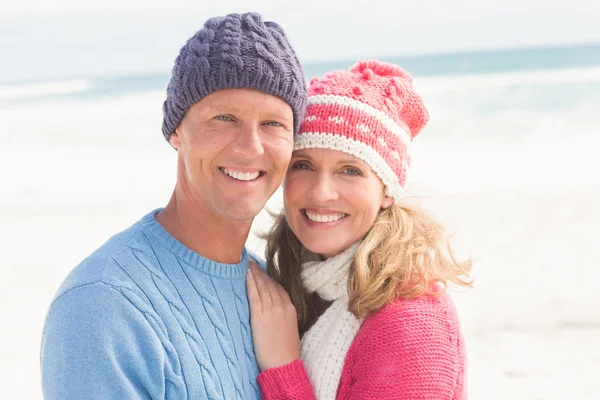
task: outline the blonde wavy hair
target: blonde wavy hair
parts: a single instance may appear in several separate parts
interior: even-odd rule
[[[349,273],[348,287],[349,299],[349,311],[359,318],[363,318],[377,311],[395,299],[412,299],[426,294],[436,296],[441,294],[446,290],[448,281],[460,286],[472,286],[472,280],[468,277],[472,266],[472,259],[458,262],[449,241],[450,237],[444,227],[419,207],[406,204],[394,204],[388,208],[381,210],[373,225],[363,239],[353,260]],[[301,279],[301,257],[303,246],[292,231],[282,212],[277,218],[270,232],[266,236],[267,273],[287,290],[296,309],[300,331],[305,331],[309,320],[306,292]]]

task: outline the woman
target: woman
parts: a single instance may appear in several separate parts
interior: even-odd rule
[[[465,399],[465,349],[455,308],[445,291],[447,282],[469,287],[470,260],[463,263],[456,261],[444,228],[422,211],[407,204],[402,195],[409,163],[412,139],[422,130],[428,119],[427,110],[412,86],[412,78],[396,65],[375,61],[362,61],[348,71],[331,73],[310,82],[307,113],[295,141],[295,149],[284,184],[284,210],[270,233],[267,246],[267,270],[272,279],[256,267],[251,268],[247,278],[255,350],[261,373],[258,378],[265,399]]]

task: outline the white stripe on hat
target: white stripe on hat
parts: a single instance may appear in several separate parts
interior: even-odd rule
[[[379,153],[371,147],[362,142],[339,135],[327,133],[315,132],[303,132],[296,137],[294,145],[294,150],[314,148],[323,148],[345,152],[358,158],[368,164],[371,168],[380,178],[386,188],[386,195],[392,196],[396,201],[400,201],[403,188],[400,184],[397,176]]]
[[[371,135],[372,121],[377,121],[375,117],[368,115],[368,120],[362,119],[362,122],[355,125],[351,125],[341,117],[328,117],[317,114],[311,114],[305,118],[304,122],[322,121],[328,123],[335,123],[335,127],[330,127],[331,131],[326,132],[329,134],[341,135],[345,137],[354,136],[355,130]],[[390,148],[385,139],[392,137],[388,134],[384,135],[378,135],[377,139],[377,143],[384,148]],[[405,143],[401,140],[400,146],[404,146],[405,152],[409,157],[411,153],[412,143]],[[303,131],[301,127],[299,135],[303,134]],[[392,146],[392,150],[398,147],[399,146]],[[318,123],[316,127],[318,130]]]
[[[411,142],[411,138],[409,133],[385,113],[367,104],[348,97],[336,95],[316,95],[312,96],[309,96],[307,106],[314,105],[339,105],[363,112],[368,115],[377,119],[391,132],[399,138],[409,147]]]

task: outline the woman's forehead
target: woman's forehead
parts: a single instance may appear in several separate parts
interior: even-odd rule
[[[329,149],[321,148],[309,148],[305,149],[295,150],[292,155],[293,158],[304,158],[313,161],[327,161],[335,163],[357,163],[363,165],[367,165],[364,161],[348,153],[341,151]]]

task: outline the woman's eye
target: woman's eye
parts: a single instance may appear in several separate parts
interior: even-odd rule
[[[296,162],[292,167],[292,169],[301,170],[305,170],[309,169],[309,165],[307,163],[303,162]]]
[[[232,118],[228,116],[224,115],[219,115],[215,117],[217,120],[227,122],[232,121]]]
[[[362,175],[361,171],[356,168],[350,168],[352,167],[344,169],[344,172],[349,175]]]

